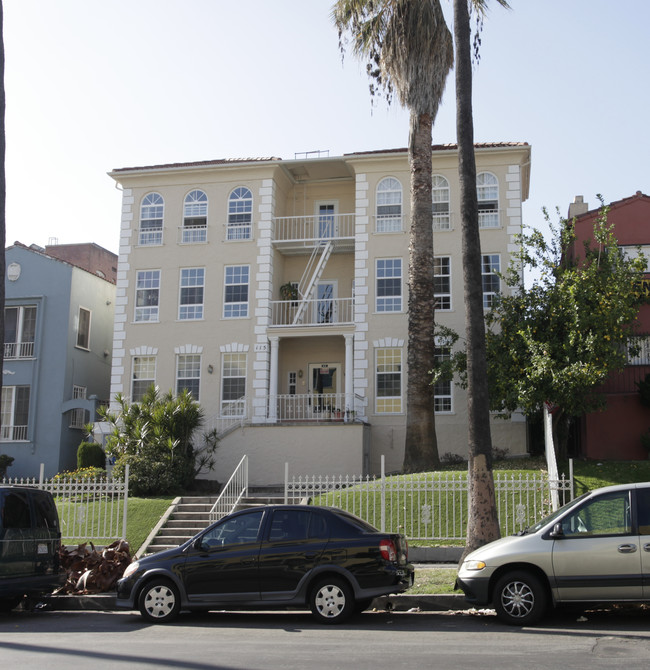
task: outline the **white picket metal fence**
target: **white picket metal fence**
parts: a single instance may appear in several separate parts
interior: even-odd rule
[[[468,515],[468,482],[466,473],[439,472],[386,477],[382,458],[382,474],[378,476],[289,476],[288,464],[285,468],[285,503],[296,504],[307,499],[313,504],[337,507],[354,513],[384,532],[399,532],[414,540],[465,540]],[[573,499],[573,476],[550,479],[545,473],[511,474],[501,472],[494,475],[496,501],[502,535],[513,534],[541,519],[555,508],[553,492],[557,492],[559,505]]]
[[[80,479],[63,477],[48,479],[44,479],[44,466],[41,465],[39,478],[4,478],[0,484],[30,486],[52,492],[59,515],[63,544],[76,540],[111,540],[126,538],[126,531],[128,500],[128,487],[129,465],[126,466],[124,481],[110,478],[104,481],[97,479]]]

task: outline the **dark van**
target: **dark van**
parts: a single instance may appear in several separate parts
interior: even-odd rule
[[[60,568],[59,553],[61,535],[57,510],[52,496],[49,492],[26,486],[8,486],[0,485],[0,611],[9,612],[25,597],[38,597],[51,592],[65,581],[66,575]]]

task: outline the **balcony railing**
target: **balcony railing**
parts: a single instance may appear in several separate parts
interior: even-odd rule
[[[3,425],[0,429],[0,440],[5,441],[23,441],[27,440],[28,426],[19,426]]]
[[[499,211],[491,211],[479,211],[478,218],[479,224],[479,228],[499,228],[500,222]]]
[[[322,298],[313,300],[307,300],[304,308],[300,309],[301,301],[297,300],[281,301],[271,301],[272,317],[271,326],[320,326],[336,324],[350,324],[354,322],[354,298]]]
[[[354,418],[354,412],[346,410],[344,393],[333,393],[331,394],[313,394],[291,395],[284,394],[276,396],[277,414],[277,421],[337,422],[350,421]]]
[[[207,225],[187,225],[179,227],[180,239],[180,244],[199,244],[207,242]]]
[[[354,238],[355,229],[355,214],[351,213],[344,214],[329,214],[306,216],[282,217],[275,217],[273,221],[273,242],[302,242],[311,244],[321,240],[332,240],[349,238]]]
[[[4,359],[10,359],[33,358],[34,354],[34,342],[13,342],[13,343],[4,343]]]

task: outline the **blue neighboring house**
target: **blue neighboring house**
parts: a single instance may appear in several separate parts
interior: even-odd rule
[[[75,469],[77,448],[84,439],[83,425],[96,420],[97,407],[109,400],[110,386],[117,256],[96,244],[54,245],[43,248],[35,245],[28,247],[17,242],[6,249],[4,358],[1,401],[0,452],[16,459],[6,474],[11,477],[37,477],[42,463],[45,476],[50,477],[61,471]]]

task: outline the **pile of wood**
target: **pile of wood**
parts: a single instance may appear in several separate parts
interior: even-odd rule
[[[62,546],[60,550],[60,556],[61,566],[67,571],[67,579],[64,585],[55,591],[55,595],[70,594],[83,594],[102,593],[115,590],[116,584],[123,574],[126,568],[131,563],[130,546],[125,540],[117,540],[100,551],[95,548],[92,542],[80,544],[74,549],[69,550]]]

